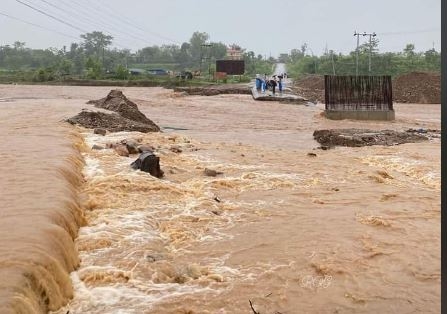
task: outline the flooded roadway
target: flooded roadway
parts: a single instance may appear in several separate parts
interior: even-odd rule
[[[118,133],[100,137],[85,129],[76,129],[84,138],[87,146],[133,138],[156,147],[166,177],[160,181],[144,173],[132,171],[128,165],[138,156],[120,157],[109,151],[83,150],[85,183],[83,187],[86,226],[81,228],[76,243],[81,262],[79,269],[71,274],[75,298],[57,313],[159,313],[251,313],[249,299],[259,313],[319,313],[440,312],[440,143],[438,138],[426,143],[384,147],[340,148],[324,151],[314,149],[319,145],[311,138],[314,129],[355,127],[373,129],[440,128],[440,105],[395,105],[397,121],[391,122],[328,121],[321,116],[322,105],[308,106],[256,102],[246,95],[193,96],[185,97],[160,88],[123,88],[125,95],[138,103],[141,111],[166,131],[159,134]],[[38,90],[48,99],[55,97],[59,106],[103,97],[110,88],[66,88],[44,87]],[[202,174],[205,168],[215,169],[224,173],[214,178]],[[174,146],[181,149],[181,154],[170,150]],[[39,119],[45,120],[45,110]]]

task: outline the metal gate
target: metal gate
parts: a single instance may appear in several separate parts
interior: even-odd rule
[[[326,110],[331,111],[384,111],[393,110],[392,89],[391,76],[341,76],[325,75],[325,106]]]

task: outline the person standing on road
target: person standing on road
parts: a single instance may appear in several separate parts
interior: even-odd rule
[[[282,80],[283,76],[281,75],[279,75],[278,78],[278,89],[281,95],[282,93],[282,89],[283,85],[282,84]]]
[[[277,85],[275,78],[275,75],[269,82],[269,84],[272,88],[272,95],[275,96],[275,89]]]
[[[262,82],[261,89],[262,93],[265,93],[266,89],[268,89],[268,81],[267,74],[264,74],[264,78]]]

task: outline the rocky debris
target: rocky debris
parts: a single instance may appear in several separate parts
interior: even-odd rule
[[[310,101],[314,103],[320,102],[324,103],[325,99],[324,92],[325,89],[324,84],[324,76],[320,75],[305,75],[294,81],[292,88],[293,91],[302,96],[306,98]]]
[[[185,93],[189,95],[212,96],[223,94],[251,94],[250,87],[246,84],[224,84],[220,85],[199,86],[193,87],[176,87],[173,92],[180,93]]]
[[[324,150],[328,150],[334,147],[332,146],[326,146],[322,145],[322,146],[316,148],[319,149]]]
[[[314,139],[324,147],[343,146],[354,147],[358,147],[376,145],[383,145],[387,146],[408,143],[420,142],[428,140],[428,137],[422,135],[409,132],[403,132],[391,130],[380,130],[380,131],[364,129],[332,129],[328,130],[317,130],[313,132]]]
[[[317,154],[313,153],[308,153],[307,156],[312,157],[317,157]]]
[[[157,253],[153,254],[147,255],[145,257],[147,261],[152,263],[153,262],[159,261],[161,260],[165,260],[166,258],[167,257],[162,254],[158,254]]]
[[[411,72],[397,77],[392,81],[393,91],[393,101],[400,103],[432,104],[441,104],[441,77],[440,73],[426,72]]]
[[[105,147],[95,144],[92,146],[93,151],[94,150],[103,150],[104,148]]]
[[[97,100],[91,100],[86,103],[89,104],[94,104],[95,107],[104,109],[112,111],[117,113],[121,116],[130,120],[140,122],[146,124],[151,124],[158,129],[156,130],[160,132],[160,128],[152,121],[146,117],[143,113],[138,110],[138,106],[133,102],[128,99],[120,90],[111,90],[108,95],[104,98]]]
[[[411,129],[407,129],[406,132],[416,133],[420,133],[424,134],[429,133],[435,133],[440,134],[441,132],[441,130],[433,129],[427,129],[421,128],[417,129],[409,128]]]
[[[128,156],[131,154],[136,154],[140,153],[139,146],[140,145],[137,140],[131,139],[125,139],[115,143],[106,143],[105,148],[109,149],[113,149],[121,156]],[[104,150],[104,147],[100,148]],[[94,146],[99,146],[95,144]]]
[[[110,132],[131,131],[136,131],[145,133],[152,132],[158,132],[159,130],[158,126],[152,125],[130,120],[119,115],[115,113],[110,114],[101,112],[85,111],[81,111],[80,113],[66,120],[68,122],[72,124],[77,124],[87,128],[103,128]]]
[[[163,177],[164,173],[161,169],[159,164],[160,158],[154,155],[155,154],[151,151],[146,151],[142,153],[141,153],[139,157],[135,161],[131,163],[131,167],[136,170],[140,169],[139,170],[150,173],[153,176],[159,178]]]
[[[174,152],[175,153],[181,153],[182,151],[181,147],[177,145],[172,146],[170,147],[170,151]]]
[[[223,172],[220,172],[212,169],[206,168],[205,167],[204,173],[207,177],[208,176],[214,177],[218,175],[223,174]]]
[[[377,170],[376,173],[380,175],[382,178],[387,179],[395,179],[385,171],[383,170]]]
[[[140,153],[142,153],[146,151],[151,151],[155,150],[155,147],[144,144],[139,146],[138,145],[138,149]]]
[[[127,139],[123,140],[119,143],[125,145],[130,155],[131,154],[136,154],[140,153],[139,149],[138,148],[139,145],[138,142],[132,139]]]
[[[128,151],[126,146],[121,144],[117,145],[116,144],[113,148],[117,153],[118,155],[126,157],[129,157],[129,151]]]
[[[94,134],[97,134],[105,136],[107,131],[105,129],[99,128],[95,128],[94,130]]]
[[[98,100],[93,100],[88,102],[89,104],[93,104],[97,107],[116,112],[114,113],[94,112],[92,111],[84,110],[75,116],[68,119],[66,121],[72,124],[78,124],[84,127],[97,129],[97,132],[104,132],[104,130],[111,132],[130,131],[136,131],[145,133],[150,132],[160,132],[160,128],[152,121],[139,111],[137,105],[126,98],[120,90],[112,90],[105,98]]]

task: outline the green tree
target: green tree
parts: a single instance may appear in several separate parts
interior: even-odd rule
[[[209,36],[208,34],[204,32],[200,32],[196,31],[197,32],[194,32],[190,40],[190,55],[192,59],[194,65],[197,66],[200,64],[203,52],[203,48],[202,45],[203,45],[209,40]]]
[[[129,75],[129,71],[121,64],[117,66],[115,70],[116,75],[114,76],[119,79],[124,80],[128,79]]]
[[[64,58],[63,58],[58,65],[58,69],[61,75],[68,75],[72,73],[73,67],[73,63],[71,60]]]
[[[94,57],[89,57],[87,60],[86,65],[87,73],[87,77],[91,79],[99,79],[101,78],[102,70],[101,64],[98,59],[92,58]]]
[[[88,56],[95,55],[98,57],[102,55],[104,49],[111,45],[113,38],[112,36],[106,35],[101,32],[97,31],[94,31],[94,32],[83,34],[80,36],[83,40],[82,44]]]

